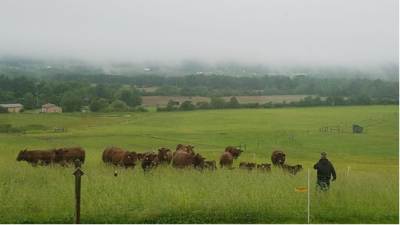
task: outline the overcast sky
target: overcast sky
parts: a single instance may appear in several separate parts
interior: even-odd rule
[[[95,61],[131,61],[156,60],[179,61],[183,59],[198,59],[210,62],[221,60],[233,60],[254,63],[373,63],[392,62],[399,63],[399,0],[245,0],[241,1],[233,0],[150,0],[108,1],[38,0],[0,0],[0,55],[33,56],[48,58],[67,57]]]

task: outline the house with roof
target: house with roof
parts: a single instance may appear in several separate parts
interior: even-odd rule
[[[41,113],[62,113],[62,108],[60,107],[55,105],[55,104],[48,103],[43,105],[42,104],[42,108]]]
[[[8,112],[12,112],[17,113],[23,108],[23,105],[18,103],[14,103],[12,104],[0,104],[0,106],[1,106],[8,109]]]

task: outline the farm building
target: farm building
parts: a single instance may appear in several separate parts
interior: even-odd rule
[[[358,125],[353,125],[353,133],[363,133],[363,127],[362,127]]]
[[[20,111],[23,107],[24,106],[18,103],[14,103],[16,104],[0,104],[0,106],[1,106],[8,109],[9,112],[13,112],[16,113]]]
[[[62,108],[53,104],[49,103],[42,105],[42,108],[41,113],[62,113]]]

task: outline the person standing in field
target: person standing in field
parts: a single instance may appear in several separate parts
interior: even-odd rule
[[[321,152],[321,159],[314,165],[314,169],[318,170],[317,171],[317,183],[316,190],[322,190],[326,191],[329,190],[330,184],[331,174],[333,178],[332,181],[335,181],[337,177],[336,178],[336,173],[333,164],[326,158],[326,154],[325,152]]]

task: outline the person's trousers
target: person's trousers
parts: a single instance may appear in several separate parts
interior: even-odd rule
[[[329,190],[330,184],[330,178],[317,178],[317,184],[316,189],[317,191],[321,190],[325,191]]]

